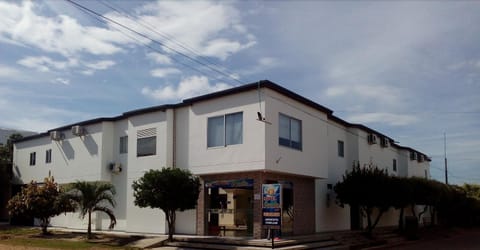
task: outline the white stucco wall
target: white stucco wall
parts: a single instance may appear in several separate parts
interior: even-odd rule
[[[47,136],[17,143],[15,147],[14,164],[14,174],[25,184],[31,180],[42,181],[50,172],[58,183],[68,183],[77,180],[95,181],[99,180],[110,181],[117,189],[115,213],[117,218],[116,230],[133,232],[166,233],[167,227],[164,214],[160,209],[140,208],[134,205],[132,183],[150,169],[159,169],[172,166],[189,169],[193,173],[199,175],[263,170],[317,178],[315,179],[315,191],[316,231],[348,230],[350,226],[350,212],[348,206],[342,208],[336,205],[333,187],[352,166],[353,161],[358,161],[362,164],[372,164],[385,169],[391,174],[402,176],[424,176],[429,167],[428,162],[410,161],[407,150],[391,147],[381,148],[379,136],[378,144],[368,145],[367,132],[355,127],[346,128],[343,123],[331,120],[322,112],[270,89],[261,89],[260,93],[254,90],[180,106],[176,108],[136,115],[114,121],[106,121],[85,126],[87,134],[81,137],[72,135],[69,129],[65,130],[65,140],[53,141]],[[229,114],[243,111],[243,140],[241,144],[207,148],[207,122],[209,117]],[[302,121],[302,151],[279,145],[279,113]],[[137,157],[137,131],[156,127],[156,155]],[[177,234],[196,234],[196,209],[177,213]],[[78,214],[67,214],[52,219],[52,225],[73,228],[87,228],[86,221],[78,219]],[[107,229],[109,222],[108,218],[100,216],[92,221],[96,229]],[[396,224],[396,211],[391,210],[381,221],[381,225]],[[128,135],[128,154],[119,154],[120,137]],[[119,163],[122,167],[122,173],[111,173],[108,169],[109,163]],[[337,151],[337,140],[344,141],[345,157],[339,157]],[[52,163],[45,163],[45,153],[46,149],[52,149]],[[29,166],[30,152],[36,152],[36,166]],[[257,112],[261,112],[267,122],[257,121]],[[392,170],[393,159],[397,159],[397,173]]]
[[[265,101],[265,117],[271,124],[266,125],[265,147],[266,169],[276,172],[281,172],[299,175],[309,176],[319,178],[327,178],[328,174],[328,163],[327,120],[326,114],[289,98],[267,88],[263,93]],[[302,121],[302,150],[293,149],[285,146],[279,145],[279,115],[280,113]]]
[[[257,121],[257,112],[259,108],[258,100],[258,96],[255,91],[251,91],[225,97],[199,102],[187,107],[178,109],[176,112],[177,135],[176,133],[176,156],[177,166],[187,168],[193,173],[199,175],[206,174],[236,172],[259,170],[265,168],[265,123]],[[207,126],[208,118],[237,112],[243,112],[243,143],[221,147],[207,147]]]

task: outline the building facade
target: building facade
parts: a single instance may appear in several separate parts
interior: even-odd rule
[[[424,154],[411,148],[398,145],[391,138],[363,125],[349,123],[333,115],[333,111],[267,80],[185,100],[179,104],[164,105],[126,112],[119,116],[85,121],[54,129],[16,142],[14,152],[14,174],[16,184],[24,184],[34,180],[41,182],[45,176],[53,175],[58,183],[63,184],[78,180],[111,182],[117,189],[115,214],[117,218],[116,230],[132,232],[159,233],[167,232],[165,217],[161,210],[135,207],[131,184],[148,170],[169,167],[187,168],[201,179],[202,184],[197,209],[177,213],[176,232],[185,234],[214,235],[223,234],[259,237],[264,237],[266,227],[262,222],[262,184],[281,184],[283,200],[281,222],[282,233],[295,235],[362,227],[357,214],[348,207],[342,208],[336,205],[333,187],[352,166],[354,162],[373,165],[388,169],[388,173],[400,176],[429,176],[429,158]],[[51,223],[55,226],[71,228],[86,228],[86,221],[80,220],[75,213],[55,217]],[[109,219],[99,214],[92,221],[94,229],[105,230],[109,227]],[[392,210],[381,223],[385,225],[396,224]]]

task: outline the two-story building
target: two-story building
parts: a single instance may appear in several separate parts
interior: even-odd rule
[[[115,214],[117,218],[117,230],[131,232],[163,233],[167,231],[165,217],[161,210],[135,207],[133,199],[132,183],[143,175],[146,170],[167,167],[185,168],[201,178],[202,186],[197,209],[177,213],[176,232],[186,234],[217,235],[220,228],[233,235],[261,237],[266,227],[262,225],[262,184],[282,183],[282,233],[298,235],[324,231],[339,230],[361,227],[358,212],[335,205],[333,186],[354,163],[369,164],[388,169],[389,173],[401,176],[429,176],[429,158],[424,154],[411,148],[397,145],[392,138],[360,124],[352,124],[333,115],[333,111],[274,83],[265,80],[185,100],[181,103],[158,106],[127,112],[115,117],[94,119],[52,129],[44,133],[25,138],[15,143],[14,172],[16,184],[24,184],[34,180],[41,182],[45,176],[53,175],[58,183],[63,184],[77,180],[96,181],[108,181],[115,185],[117,192]],[[85,228],[87,222],[79,219],[77,214],[59,215],[52,220],[51,225],[70,228]],[[99,214],[93,221],[93,229],[108,229],[109,219]],[[386,225],[396,223],[392,212],[381,222]]]

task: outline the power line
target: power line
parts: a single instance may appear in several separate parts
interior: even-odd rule
[[[167,45],[148,36],[125,25],[103,15],[72,0],[64,0],[74,5],[83,10],[110,22],[119,26],[131,32],[152,42],[170,50],[177,54],[182,56],[215,72],[226,77],[231,79],[236,82],[240,84],[244,84],[244,83],[228,74],[213,67],[208,64],[175,49]],[[154,50],[160,53],[158,50]]]
[[[139,43],[153,51],[157,52],[158,53],[162,53],[162,51],[156,48],[144,43],[139,39],[125,32],[118,28],[112,27],[115,30],[119,32],[123,35]],[[174,57],[171,59],[182,65],[190,69],[198,72],[205,75],[209,75],[212,76],[212,75],[199,69],[192,66],[181,61]],[[95,19],[101,23],[105,22],[97,16],[92,14],[92,13],[85,10],[76,6],[75,7],[77,8],[81,11],[85,13]],[[214,79],[220,80],[220,78],[213,76]]]
[[[221,65],[212,61],[207,58],[203,56],[197,51],[189,46],[176,40],[173,36],[165,32],[158,31],[150,24],[142,21],[138,21],[135,17],[129,14],[126,10],[119,6],[115,6],[112,4],[105,1],[100,1],[100,3],[119,14],[124,16],[143,27],[152,32],[156,34],[162,38],[173,43],[204,61],[208,64],[213,65],[219,68],[224,71],[231,76],[235,72],[230,72]]]

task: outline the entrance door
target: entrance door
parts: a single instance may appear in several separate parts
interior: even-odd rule
[[[208,235],[221,236],[253,236],[253,180],[218,181],[206,183],[206,193],[207,191],[206,203]]]

